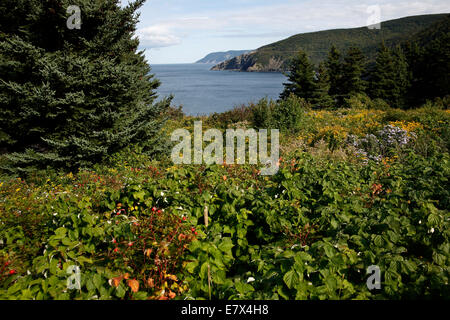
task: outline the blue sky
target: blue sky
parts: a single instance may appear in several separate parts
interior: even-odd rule
[[[413,15],[450,12],[450,0],[423,0],[419,1],[391,0],[148,0],[141,10],[140,21],[137,34],[141,41],[141,48],[146,50],[146,56],[150,64],[173,63],[190,63],[200,59],[210,52],[233,50],[256,49],[262,46],[288,37],[295,34],[337,28],[348,28],[368,25],[379,14],[382,21]],[[126,4],[128,0],[122,0],[122,4]]]

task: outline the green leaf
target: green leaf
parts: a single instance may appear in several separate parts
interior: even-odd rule
[[[291,289],[299,282],[299,277],[296,271],[294,270],[290,270],[284,275],[283,280],[290,290]]]

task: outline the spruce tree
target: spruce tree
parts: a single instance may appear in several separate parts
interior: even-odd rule
[[[423,45],[420,50],[416,61],[411,61],[411,68],[414,79],[414,83],[411,89],[410,94],[414,104],[420,104],[425,102],[426,100],[438,97],[444,97],[450,95],[450,32],[448,32],[450,25],[450,17],[449,17],[441,23],[444,28],[437,29],[434,39]]]
[[[318,71],[316,77],[317,77],[316,86],[312,99],[312,104],[317,108],[328,108],[333,106],[334,102],[333,98],[329,95],[330,85],[330,78],[326,67],[324,63],[320,63]]]
[[[170,103],[170,98],[155,104],[156,90],[160,83],[150,73],[151,69],[142,51],[138,51],[139,41],[134,37],[139,15],[137,11],[146,0],[136,0],[122,9],[118,0],[77,0],[76,4],[81,10],[81,28],[69,29],[66,22],[72,13],[66,9],[75,3],[70,0],[2,0],[0,7],[0,120],[2,124],[0,131],[0,149],[7,153],[8,163],[6,168],[12,171],[28,171],[49,166],[73,169],[82,166],[89,166],[120,150],[130,144],[138,143],[150,155],[164,149],[159,136],[164,114]]]
[[[342,94],[347,98],[352,95],[360,93],[364,93],[366,86],[365,82],[362,78],[363,74],[365,70],[365,58],[361,50],[357,47],[350,47],[344,59],[342,70],[342,77],[341,82]]]
[[[308,101],[312,98],[315,91],[316,84],[315,83],[315,73],[314,69],[307,56],[305,52],[300,51],[297,55],[291,62],[288,75],[287,73],[288,82],[283,84],[285,88],[279,98],[283,100],[287,98],[292,94],[296,95],[298,97],[306,99]]]
[[[339,100],[339,99],[342,94],[342,58],[340,53],[337,48],[333,45],[330,50],[328,57],[325,63],[326,65],[327,71],[329,78],[330,86],[329,93],[335,100]]]
[[[370,96],[373,98],[379,98],[384,100],[393,107],[405,107],[405,97],[409,84],[409,76],[408,65],[403,51],[399,48],[392,50],[387,47],[383,44],[376,58],[375,66],[371,72],[370,81]]]

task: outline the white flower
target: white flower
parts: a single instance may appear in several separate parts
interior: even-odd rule
[[[250,283],[255,281],[255,278],[251,277],[249,277],[247,281],[247,283]]]
[[[432,233],[436,232],[435,231],[434,227],[433,229],[432,227],[429,232]]]
[[[423,221],[419,220],[419,224],[423,223],[421,222]]]

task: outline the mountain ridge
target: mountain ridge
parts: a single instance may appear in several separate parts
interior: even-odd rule
[[[271,44],[266,45],[252,52],[241,55],[225,61],[214,66],[210,70],[223,70],[257,72],[280,72],[287,71],[290,59],[300,50],[306,51],[312,62],[316,65],[326,58],[332,44],[335,44],[338,49],[342,52],[347,50],[351,46],[359,46],[362,50],[369,60],[373,60],[380,45],[383,41],[389,46],[397,45],[409,39],[414,35],[424,30],[449,15],[448,13],[438,14],[412,16],[391,20],[385,21],[381,23],[381,29],[370,29],[366,26],[364,27],[341,29],[334,29],[298,34]]]

